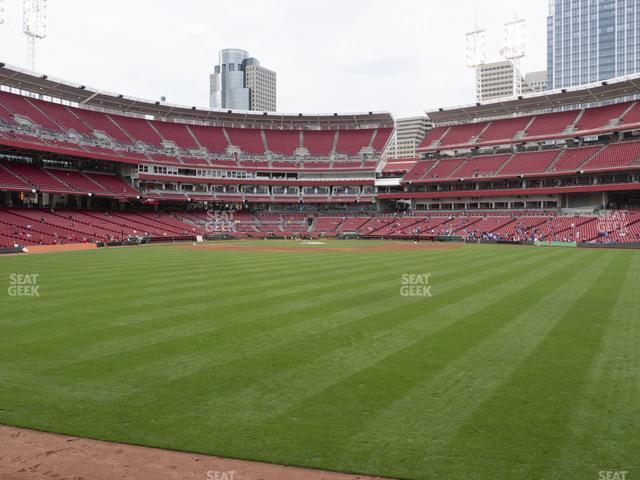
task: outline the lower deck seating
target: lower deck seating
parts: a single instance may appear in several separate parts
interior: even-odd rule
[[[0,246],[80,243],[117,240],[131,236],[148,236],[161,240],[191,240],[197,235],[222,232],[235,237],[295,236],[308,234],[314,236],[335,236],[341,233],[355,232],[365,237],[378,238],[417,238],[428,239],[437,236],[455,236],[470,240],[481,239],[519,241],[570,241],[603,243],[640,241],[640,211],[609,212],[604,216],[557,216],[532,212],[474,213],[470,215],[459,213],[435,212],[431,214],[397,215],[317,215],[310,229],[307,222],[311,215],[285,214],[257,214],[239,213],[226,220],[214,220],[206,212],[134,212],[28,208],[0,208]]]
[[[203,233],[204,229],[194,224],[184,222],[174,216],[166,214],[128,213],[81,210],[2,208],[0,212],[0,246],[5,247],[12,246],[16,244],[24,246],[51,244],[84,243],[98,241],[112,241],[134,236],[148,235],[153,237],[172,238],[191,238],[195,235]]]

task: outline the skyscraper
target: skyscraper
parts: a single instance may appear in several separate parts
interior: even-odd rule
[[[640,0],[550,0],[547,21],[547,58],[548,88],[555,89],[595,82],[634,73],[640,71]]]
[[[416,117],[398,118],[396,121],[396,134],[389,146],[388,152],[392,158],[413,158],[417,157],[416,149],[432,125],[432,122],[425,116],[418,116]]]
[[[513,98],[514,84],[514,65],[510,60],[495,62],[483,64],[478,67],[478,71],[476,79],[480,83],[476,85],[477,101],[484,101],[505,98]],[[529,72],[521,79],[519,94],[523,94],[545,90],[547,82],[547,71]]]
[[[224,49],[219,52],[219,64],[215,66],[214,72],[210,77],[210,104],[212,108],[222,108],[242,110],[276,111],[276,72],[260,66],[258,59],[250,57],[247,51],[239,49]]]

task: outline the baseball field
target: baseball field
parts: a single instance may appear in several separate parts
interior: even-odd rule
[[[472,245],[431,248],[422,244],[344,241],[307,244],[290,241],[244,241],[203,245],[158,245],[0,258],[0,275],[6,287],[0,296],[0,423],[84,437],[251,460],[405,479],[598,479],[602,472],[627,471],[627,480],[640,477],[640,251]]]

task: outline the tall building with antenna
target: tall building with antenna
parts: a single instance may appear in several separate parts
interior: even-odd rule
[[[475,69],[476,98],[477,102],[509,97],[513,98],[521,94],[539,91],[546,89],[546,72],[532,72],[524,76],[521,70],[521,62],[526,52],[526,25],[525,20],[521,19],[516,16],[513,21],[505,23],[503,48],[499,52],[503,60],[494,62],[487,62],[486,55],[486,31],[476,26],[475,30],[466,34],[466,65]]]

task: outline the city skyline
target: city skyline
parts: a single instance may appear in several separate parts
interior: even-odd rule
[[[546,3],[534,5],[532,1],[458,0],[455,7],[404,0],[377,4],[359,0],[344,2],[329,0],[321,5],[300,5],[295,2],[238,1],[230,11],[216,12],[216,24],[208,24],[214,8],[206,2],[188,2],[179,9],[171,2],[91,2],[95,14],[89,17],[82,15],[88,3],[69,0],[63,3],[51,2],[49,6],[49,37],[38,45],[37,72],[136,97],[158,99],[164,95],[169,103],[202,106],[209,105],[207,82],[219,50],[230,46],[246,49],[278,73],[278,112],[332,112],[389,111],[398,117],[420,114],[426,109],[474,102],[474,77],[464,64],[464,34],[475,27],[473,17],[460,19],[459,11],[477,11],[477,23],[488,32],[488,61],[498,60],[504,25],[516,13],[528,22],[528,56],[523,64],[523,72],[543,69],[546,63]],[[0,28],[0,61],[24,67],[26,42],[21,33],[21,14],[18,0],[6,0],[6,21]],[[71,21],[77,24],[72,30],[64,27]],[[161,31],[172,31],[171,35],[155,35]]]

